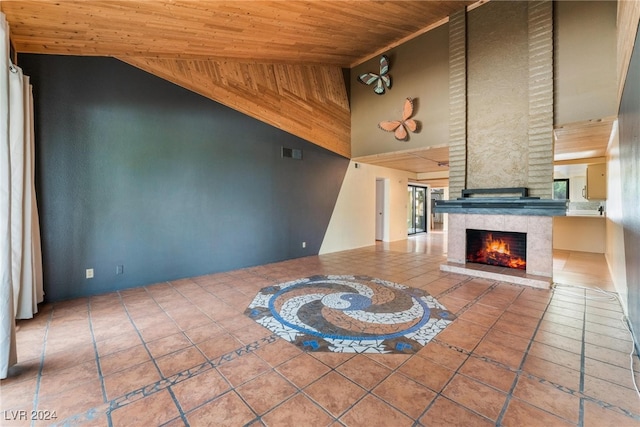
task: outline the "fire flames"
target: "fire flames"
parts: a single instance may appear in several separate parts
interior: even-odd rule
[[[475,257],[469,261],[493,265],[508,267],[518,269],[526,269],[526,261],[520,257],[511,254],[509,243],[502,239],[494,239],[492,234],[488,233],[485,239],[483,248],[477,252]]]

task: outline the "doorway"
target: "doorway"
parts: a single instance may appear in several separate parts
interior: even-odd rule
[[[381,241],[385,241],[385,237],[387,225],[386,216],[387,206],[388,179],[378,178],[376,180],[376,208],[375,231],[375,240]]]
[[[427,188],[418,186],[408,185],[408,192],[407,215],[407,231],[409,236],[418,233],[427,232],[427,208],[426,204],[427,198]]]

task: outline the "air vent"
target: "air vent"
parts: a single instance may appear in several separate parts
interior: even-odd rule
[[[302,150],[300,149],[294,149],[290,148],[282,147],[281,154],[283,158],[290,158],[298,160],[302,160]]]

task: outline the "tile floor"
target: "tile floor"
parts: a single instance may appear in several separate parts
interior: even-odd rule
[[[260,426],[412,426],[640,426],[640,401],[632,383],[629,353],[632,347],[617,300],[600,291],[562,285],[549,291],[441,272],[438,265],[444,261],[442,233],[432,233],[403,241],[160,284],[44,306],[33,320],[18,322],[18,363],[9,379],[0,382],[0,425],[167,426]],[[362,274],[427,290],[458,318],[415,355],[368,355],[308,353],[277,337],[242,313],[262,287],[316,274]],[[589,254],[558,253],[554,265],[563,284],[609,287],[608,276]],[[640,379],[640,361],[634,356],[636,378]],[[50,418],[55,413],[56,419],[34,421],[30,418]]]

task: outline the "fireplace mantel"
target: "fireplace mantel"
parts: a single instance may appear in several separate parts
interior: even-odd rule
[[[529,197],[527,188],[523,187],[510,188],[474,189],[462,189],[462,196],[454,200],[436,200],[434,212],[439,213],[497,215],[549,216],[565,216],[568,200],[542,199],[538,197]],[[520,195],[516,197],[505,196],[499,197],[472,197],[478,194],[516,194]]]

